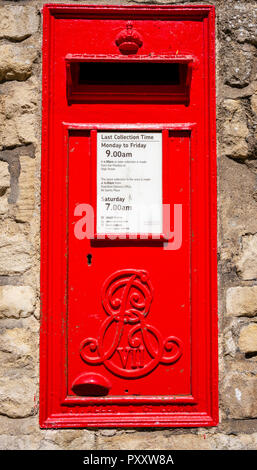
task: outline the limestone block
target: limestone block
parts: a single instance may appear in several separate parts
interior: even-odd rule
[[[35,115],[31,114],[26,114],[15,119],[15,123],[20,144],[24,144],[35,143],[36,141],[36,126],[37,124]]]
[[[2,127],[2,135],[0,138],[0,145],[7,148],[21,145],[26,144],[35,143],[37,139],[36,138],[36,128],[37,124],[35,114],[26,114],[19,116],[19,115],[12,119],[7,119],[4,123]]]
[[[4,286],[0,286],[0,318],[7,317],[12,317],[16,318],[29,316],[33,312],[35,304],[35,294],[33,289],[29,286],[16,286],[6,285]]]
[[[100,436],[98,439],[98,449],[117,449],[156,450],[229,450],[255,450],[257,445],[257,433],[247,434],[227,435],[218,431],[214,434],[206,429],[204,432],[200,432],[196,434],[184,433],[182,429],[180,433],[176,434],[171,431],[166,432],[160,431],[145,432],[143,433],[137,432],[132,435],[124,434],[113,437],[104,437]]]
[[[25,80],[31,75],[32,71],[32,66],[38,54],[37,45],[33,44],[29,39],[20,44],[4,43],[0,45],[0,81],[7,80],[16,80],[20,81]]]
[[[95,449],[95,437],[94,432],[86,430],[47,430],[44,434],[44,438],[39,446],[41,450],[50,448],[50,446],[57,446],[54,448],[61,449],[73,450],[90,449]]]
[[[231,275],[234,271],[234,265],[235,251],[239,250],[240,240],[244,233],[257,233],[257,219],[256,215],[257,207],[257,203],[253,197],[256,186],[256,175],[248,169],[246,165],[243,165],[235,160],[223,156],[219,158],[219,195],[218,199],[220,219],[220,231],[219,229],[221,247],[220,250],[220,257],[223,263],[222,269]]]
[[[18,378],[29,377],[34,379],[37,373],[38,365],[38,342],[39,322],[32,316],[28,318],[19,320],[9,319],[1,319],[0,326],[0,377],[15,377],[18,382]]]
[[[156,431],[148,432],[150,431],[142,433],[138,432],[131,434],[120,434],[110,437],[100,435],[98,438],[98,449],[113,450],[129,450],[133,449],[138,450],[192,450],[211,450],[211,443],[209,439],[206,439],[204,435],[189,434],[171,435],[164,435],[163,431]]]
[[[226,311],[227,315],[253,317],[257,315],[257,286],[245,286],[241,287],[240,286],[236,287],[228,288],[226,298]]]
[[[40,445],[40,436],[39,434],[31,435],[27,435],[19,434],[16,436],[8,435],[4,433],[0,435],[0,449],[3,450],[38,450]]]
[[[242,237],[242,247],[241,252],[238,258],[237,264],[237,268],[243,280],[253,280],[257,278],[257,234],[248,234]]]
[[[249,372],[242,373],[238,372],[232,372],[227,374],[226,374],[221,393],[223,406],[229,418],[235,419],[250,418],[257,418],[257,377]]]
[[[225,48],[220,50],[220,55],[222,58],[222,63],[224,63],[225,81],[226,85],[234,86],[240,88],[244,87],[249,85],[251,79],[252,69],[254,62],[254,56],[251,50],[244,50],[240,45],[233,43],[229,42]]]
[[[0,161],[0,216],[2,216],[8,213],[8,194],[10,186],[10,175],[8,169],[8,165],[6,162]]]
[[[254,113],[257,114],[257,91],[252,95],[251,100],[251,106]]]
[[[38,416],[32,416],[16,420],[0,415],[0,429],[2,429],[2,436],[0,433],[0,449],[35,449],[46,450],[55,449],[60,450],[68,449],[66,450],[96,449],[95,436],[95,432],[87,429],[74,429],[64,430],[60,429],[56,430],[40,430],[38,423]]]
[[[35,380],[25,375],[23,376],[0,376],[0,413],[7,416],[14,418],[19,418],[29,416],[34,414],[35,407],[34,403],[34,399],[36,392],[36,387]]]
[[[0,197],[4,195],[6,191],[10,186],[10,175],[8,169],[8,163],[1,161],[0,162]]]
[[[248,325],[241,330],[239,340],[239,347],[242,352],[247,353],[256,353],[257,351],[257,324],[252,324]]]
[[[226,99],[224,102],[224,112],[223,135],[223,142],[222,149],[224,154],[233,158],[238,159],[246,158],[248,153],[248,148],[247,144],[246,139],[249,133],[248,129],[247,124],[246,114],[242,104],[238,101],[230,99]]]
[[[9,207],[8,202],[8,198],[6,196],[2,196],[1,198],[0,196],[0,216],[6,215],[8,212]]]
[[[0,233],[0,275],[5,275],[9,274],[22,273],[31,267],[32,260],[31,259],[31,246],[24,234],[21,233],[10,235],[6,233]]]
[[[35,202],[35,159],[29,158],[31,157],[21,156],[20,158],[21,170],[19,180],[19,192],[15,214],[15,218],[20,221],[25,222],[30,220],[33,215],[34,208]]]
[[[0,146],[7,148],[36,142],[36,131],[38,126],[35,113],[37,106],[37,88],[34,79],[30,79],[25,82],[7,82],[2,85],[0,98],[1,118],[1,123]]]
[[[37,14],[36,8],[29,6],[6,5],[6,6],[0,8],[0,39],[10,39],[14,41],[20,41],[25,39],[30,36],[38,30],[39,24],[39,17]]]
[[[247,434],[227,435],[222,433],[218,433],[215,435],[206,437],[212,442],[212,449],[217,450],[256,450],[257,446],[257,433]]]
[[[24,82],[6,82],[1,86],[1,90],[0,101],[1,111],[4,115],[5,119],[11,119],[19,115],[27,113],[31,114],[35,112],[37,105],[37,83],[34,78],[30,78]]]
[[[225,347],[224,354],[233,357],[236,355],[236,345],[233,337],[233,333],[229,330],[224,335],[224,343]]]
[[[248,3],[242,2],[236,2],[235,5],[229,5],[229,9],[227,5],[223,8],[219,9],[220,27],[225,33],[226,35],[230,35],[232,38],[240,43],[249,43],[257,46],[256,26],[257,18],[257,9],[255,5],[251,3],[250,8]]]

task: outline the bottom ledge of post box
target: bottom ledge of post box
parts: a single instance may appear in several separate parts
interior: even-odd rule
[[[100,417],[98,413],[96,416],[84,416],[72,414],[54,414],[44,420],[40,424],[40,428],[65,428],[110,427],[114,428],[123,427],[195,427],[203,427],[218,426],[218,417],[214,416],[215,417],[210,416],[206,413],[188,413],[174,413],[171,417],[171,413],[156,414],[158,413],[136,413],[132,416],[128,414],[118,413],[102,413]]]

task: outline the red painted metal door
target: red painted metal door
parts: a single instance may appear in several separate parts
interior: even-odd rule
[[[214,10],[212,6],[160,7],[50,6],[44,6],[43,132],[42,181],[42,245],[41,408],[40,419],[42,427],[118,426],[208,426],[217,424],[216,256],[215,111],[214,66]],[[160,208],[158,229],[144,238],[130,229],[129,212],[133,212],[146,191],[157,200]],[[139,196],[132,205],[127,198],[130,179]],[[125,184],[122,167],[129,167]],[[151,151],[154,157],[148,166]],[[167,223],[171,233],[166,233]]]

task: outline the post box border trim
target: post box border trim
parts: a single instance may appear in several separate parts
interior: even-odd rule
[[[215,56],[214,17],[215,7],[211,5],[169,5],[105,6],[54,4],[44,4],[43,9],[44,14],[43,31],[42,118],[42,163],[41,167],[42,181],[41,216],[42,237],[41,250],[41,323],[40,356],[40,428],[125,427],[161,427],[165,426],[176,427],[214,426],[218,424],[218,374],[217,351],[217,267],[216,248],[217,244],[216,195],[216,148],[215,115]],[[154,400],[150,412],[144,411],[130,413],[119,411],[108,411],[106,406],[99,405],[97,412],[89,407],[88,412],[84,414],[71,407],[72,412],[55,413],[51,398],[53,394],[59,398],[64,385],[62,378],[58,378],[61,390],[52,390],[53,378],[60,375],[60,364],[53,354],[60,345],[60,340],[56,343],[53,332],[55,328],[61,329],[60,318],[64,318],[63,307],[57,320],[54,315],[54,307],[59,308],[61,300],[55,300],[54,287],[51,283],[55,275],[55,265],[59,263],[59,272],[65,268],[65,257],[61,255],[61,249],[57,250],[57,262],[53,256],[53,242],[51,241],[53,225],[53,192],[55,177],[51,168],[50,142],[53,137],[53,116],[50,112],[52,103],[53,74],[49,73],[53,59],[53,45],[55,20],[71,18],[87,18],[128,19],[133,11],[137,19],[153,19],[158,17],[162,19],[203,20],[203,34],[205,51],[204,58],[205,82],[203,96],[206,113],[204,124],[207,136],[205,143],[206,158],[201,162],[203,166],[201,170],[205,176],[204,184],[208,205],[204,205],[204,219],[206,223],[207,239],[203,249],[210,254],[205,269],[206,277],[203,281],[206,290],[204,294],[209,312],[208,318],[201,318],[210,333],[207,340],[203,341],[202,352],[210,359],[204,363],[206,377],[201,395],[204,396],[204,404],[206,411],[196,411],[190,410],[181,412],[173,403],[165,408],[165,400],[163,400],[163,410],[159,409],[154,410]],[[60,163],[60,177],[65,177],[65,161]],[[196,382],[201,379],[198,367],[193,378]],[[194,338],[199,331],[199,320],[194,326]],[[62,347],[59,354],[63,359],[65,352]],[[59,286],[63,280],[59,278],[55,280]],[[193,356],[198,355],[197,347]],[[70,124],[82,128],[80,124]],[[148,124],[144,128],[148,128],[152,125]],[[56,365],[52,359],[57,360]]]
[[[215,10],[213,5],[144,5],[126,6],[121,5],[117,6],[113,5],[97,5],[79,4],[81,5],[55,4],[50,3],[44,5],[42,9],[43,11],[47,11],[56,18],[64,19],[67,18],[74,19],[78,18],[81,19],[90,17],[91,18],[102,18],[103,14],[108,15],[108,19],[117,18],[131,19],[131,12],[135,11],[138,19],[148,19],[157,15],[163,19],[180,18],[178,19],[186,20],[187,18],[200,20],[209,16],[209,13]]]

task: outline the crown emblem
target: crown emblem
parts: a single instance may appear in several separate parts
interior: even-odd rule
[[[120,32],[116,38],[115,42],[119,49],[122,54],[126,54],[128,55],[132,54],[136,54],[139,48],[142,46],[143,42],[141,35],[134,29],[133,30],[133,25],[132,21],[128,21],[126,25],[126,29],[124,29]]]

